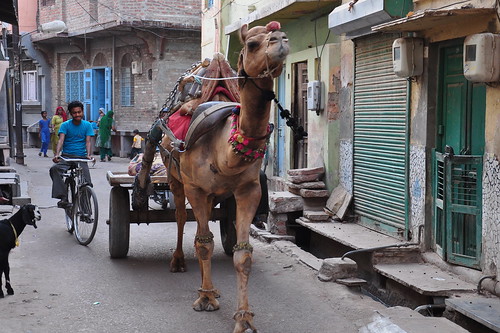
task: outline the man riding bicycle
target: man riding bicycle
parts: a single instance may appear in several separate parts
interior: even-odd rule
[[[49,173],[53,182],[52,187],[52,198],[61,199],[58,203],[58,207],[63,208],[68,208],[69,206],[67,189],[64,183],[63,174],[71,167],[71,162],[64,161],[60,157],[87,159],[91,160],[93,159],[91,155],[92,149],[91,137],[94,136],[94,131],[90,122],[83,120],[83,104],[79,101],[74,101],[68,104],[68,110],[73,118],[61,124],[59,131],[59,138],[54,159],[53,160],[54,164],[50,169]],[[91,184],[91,179],[89,169],[87,163],[81,163],[84,178],[86,183]]]

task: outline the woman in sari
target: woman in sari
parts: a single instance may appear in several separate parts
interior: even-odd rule
[[[114,123],[113,115],[114,115],[113,111],[108,111],[101,119],[99,123],[98,144],[99,145],[100,157],[101,162],[105,162],[106,155],[108,161],[111,161],[112,154],[111,145],[111,130],[116,131]]]
[[[55,157],[56,151],[56,149],[59,137],[58,136],[59,129],[62,123],[67,120],[67,116],[63,108],[64,107],[58,106],[60,107],[57,107],[54,115],[51,120],[51,125],[53,130],[51,138],[51,146]]]

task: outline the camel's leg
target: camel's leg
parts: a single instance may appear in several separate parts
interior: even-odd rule
[[[257,332],[253,324],[253,312],[249,310],[248,295],[248,283],[252,262],[252,254],[253,248],[249,242],[249,237],[250,227],[261,197],[261,190],[258,182],[249,186],[244,186],[242,190],[236,190],[234,193],[237,207],[236,220],[237,243],[234,249],[233,262],[236,272],[237,277],[238,307],[236,312],[233,317],[236,322],[233,333]]]
[[[198,299],[193,303],[193,309],[197,311],[214,311],[219,309],[219,303],[216,298],[219,292],[213,286],[211,275],[211,258],[213,253],[214,247],[213,235],[210,231],[208,223],[212,209],[213,202],[213,198],[208,196],[204,192],[199,189],[191,189],[186,191],[187,196],[191,205],[195,216],[197,220],[197,230],[195,240],[195,248],[200,268],[202,281],[201,286],[198,291],[199,295]]]
[[[176,209],[175,213],[177,224],[177,245],[170,264],[170,268],[171,272],[186,272],[186,267],[184,258],[183,247],[183,241],[184,229],[187,217],[186,207],[185,200],[185,194],[183,184],[173,177],[170,177],[169,185],[172,192],[174,196],[175,205]]]

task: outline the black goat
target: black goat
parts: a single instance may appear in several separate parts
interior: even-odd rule
[[[9,254],[12,248],[19,244],[19,237],[26,225],[31,225],[35,228],[37,228],[36,221],[40,221],[41,217],[40,211],[36,205],[29,204],[23,206],[13,215],[10,218],[0,221],[0,298],[5,297],[1,287],[2,285],[1,281],[2,273],[5,275],[5,284],[8,295],[13,295],[14,293],[10,283],[10,276],[9,278],[10,269],[8,259]]]

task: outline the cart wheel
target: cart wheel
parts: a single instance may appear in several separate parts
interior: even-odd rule
[[[111,258],[121,258],[126,257],[129,249],[130,225],[130,218],[129,214],[130,208],[130,202],[129,193],[126,188],[116,186],[111,189],[110,195],[109,224],[109,250]]]
[[[220,228],[222,244],[224,251],[227,255],[232,256],[233,254],[233,248],[236,244],[237,240],[235,224],[236,214],[236,204],[234,196],[233,196],[220,203],[221,210],[225,211],[225,217],[220,219]]]

